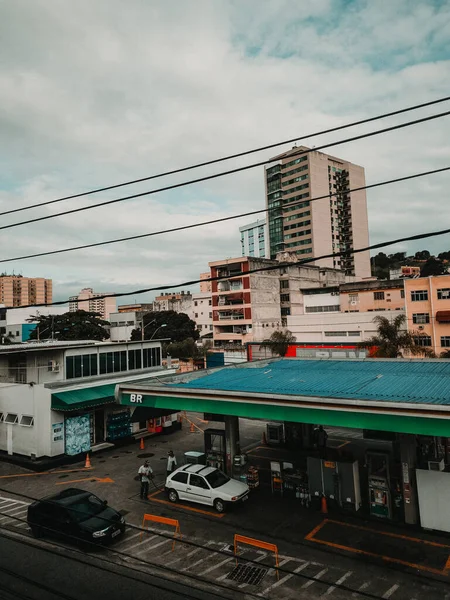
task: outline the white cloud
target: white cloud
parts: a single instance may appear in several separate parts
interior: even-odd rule
[[[21,1],[5,0],[0,21],[0,94],[3,100],[0,115],[0,211],[167,170],[322,129],[446,95],[450,73],[447,39],[443,33],[450,18],[449,4],[399,2],[286,2],[180,0],[175,4],[129,0],[126,5],[115,0],[79,1],[75,4],[49,0],[35,0],[24,10]],[[138,234],[264,208],[263,169],[259,168],[233,176],[0,232],[0,254],[8,257]],[[24,274],[54,277],[55,298],[67,297],[84,285],[110,291],[193,280],[213,260],[240,254],[238,227],[251,218],[141,240],[3,265]],[[448,165],[449,117],[440,120],[330,149],[331,153],[365,166],[368,183]],[[376,189],[368,193],[371,237],[373,242],[442,227],[449,213],[445,203],[449,174]],[[279,149],[229,163],[3,217],[3,224],[152,189],[270,157]],[[444,104],[390,120],[306,141],[315,146],[448,109]],[[448,249],[448,238],[418,244],[436,250]]]

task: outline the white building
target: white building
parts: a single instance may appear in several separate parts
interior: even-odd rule
[[[154,419],[165,419],[165,425],[173,426],[173,411],[161,411],[139,407],[135,409],[126,409],[115,403],[115,386],[118,382],[135,381],[174,372],[161,367],[161,340],[118,344],[91,341],[34,343],[0,346],[0,452],[36,459],[54,458],[63,455],[75,455],[93,450],[134,434],[144,435],[156,427]]]
[[[0,304],[0,334],[8,338],[15,343],[25,342],[28,341],[31,333],[36,327],[37,323],[30,323],[29,319],[33,317],[54,315],[54,316],[63,314],[67,312],[67,308],[63,307],[47,306],[37,308],[33,307],[29,308],[7,308]],[[51,329],[40,332],[42,339],[51,338]]]
[[[110,313],[110,338],[111,342],[128,342],[131,338],[131,334],[133,330],[141,327],[142,313],[134,312],[124,312]]]
[[[266,258],[270,258],[269,254],[269,250],[267,226],[267,222],[265,218],[243,226],[239,228],[241,236],[241,252],[242,256]]]

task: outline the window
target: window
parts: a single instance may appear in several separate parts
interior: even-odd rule
[[[14,413],[7,413],[6,418],[5,416],[4,422],[10,424],[17,424],[18,420],[18,415]]]
[[[347,332],[345,331],[325,331],[324,334],[327,337],[338,337],[347,336]]]
[[[441,346],[444,347],[450,347],[450,336],[441,336]]]
[[[428,291],[426,290],[420,290],[418,291],[411,291],[411,301],[427,301],[428,299]]]
[[[210,298],[209,302],[209,306],[213,305],[212,304],[212,300]]]
[[[358,302],[359,298],[359,295],[357,294],[349,294],[349,302]]]
[[[175,481],[180,483],[187,484],[188,480],[188,473],[184,472],[179,472],[172,477],[172,481]]]
[[[384,291],[373,292],[374,298],[374,300],[383,300],[385,299],[385,295]]]
[[[313,306],[305,307],[305,312],[308,313],[331,312],[341,311],[340,310],[340,305],[323,305],[321,306]]]
[[[291,312],[289,307],[283,308],[282,306],[281,311],[281,316],[290,316]]]
[[[212,312],[209,312],[209,318],[212,318]]]
[[[142,363],[141,352],[140,348],[135,350],[129,350],[128,353],[128,366],[129,370],[140,369],[142,368]]]
[[[157,366],[160,366],[161,363],[160,348],[143,348],[143,367],[145,368]]]
[[[195,313],[194,317],[195,315],[195,318],[198,318],[198,313]]]
[[[422,347],[426,347],[431,346],[431,337],[429,336],[415,336],[414,338],[415,344]]]
[[[405,293],[404,289],[401,289],[400,291],[400,295],[403,300],[405,297]]]
[[[445,299],[449,299],[450,297],[450,288],[444,288],[442,289],[438,289],[437,292],[437,296],[438,300]]]
[[[71,356],[66,356],[66,379],[94,376],[98,374],[97,358],[97,354],[85,354],[87,355]]]
[[[281,280],[280,283],[280,289],[289,289],[289,280]]]
[[[358,337],[362,334],[361,333],[360,331],[349,331],[347,332],[348,336],[351,336]]]
[[[32,427],[34,424],[34,417],[32,416],[26,415],[22,415],[19,423],[21,426]]]
[[[413,314],[413,323],[416,324],[425,324],[430,323],[430,317],[429,313],[417,313]]]
[[[219,470],[215,470],[206,476],[207,481],[208,481],[210,486],[214,489],[220,487],[224,485],[230,481],[230,478],[220,471]]]
[[[194,306],[197,306],[198,304],[198,302],[196,301],[194,301]]]
[[[281,294],[280,297],[280,301],[283,302],[290,302],[290,294]]]
[[[207,483],[203,477],[194,474],[190,474],[190,485],[204,489],[209,489],[209,487]]]

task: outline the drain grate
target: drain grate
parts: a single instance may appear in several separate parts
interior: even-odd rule
[[[238,583],[243,583],[251,585],[259,585],[266,574],[267,573],[267,569],[250,565],[240,564],[235,567],[231,573],[227,575],[227,579],[234,581]]]

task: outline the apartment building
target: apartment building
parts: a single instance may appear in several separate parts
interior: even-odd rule
[[[241,252],[242,256],[247,256],[265,258],[269,258],[269,253],[267,227],[267,219],[261,219],[243,226],[239,228],[241,239]]]
[[[357,281],[339,286],[339,292],[340,309],[342,313],[361,312],[398,311],[405,309],[404,279],[390,280],[382,280],[370,279],[363,281]]]
[[[364,168],[339,158],[316,151],[300,154],[309,149],[301,145],[273,158],[273,163],[265,169],[266,204],[268,212],[269,255],[273,260],[279,252],[285,250],[293,252],[300,258],[312,258],[343,251],[350,248],[361,248],[369,245],[367,205],[365,190],[349,191],[366,185]],[[313,261],[316,266],[341,269],[348,275],[353,275],[363,278],[371,276],[369,251],[343,257],[334,257]]]
[[[184,291],[172,293],[165,293],[156,297],[153,303],[153,309],[155,312],[164,311],[173,311],[187,314],[191,320],[195,322],[201,338],[206,337],[212,337],[212,315],[211,282],[204,282],[202,289],[203,291],[193,293]],[[202,274],[204,279],[206,278],[205,274]]]
[[[163,311],[171,311],[187,313],[191,310],[192,302],[192,295],[189,291],[173,292],[167,292],[155,297],[152,310],[156,312]]]
[[[50,304],[52,301],[52,280],[43,278],[31,278],[13,275],[2,274],[0,277],[0,304],[4,304],[7,307],[18,307],[36,304]]]
[[[427,277],[404,280],[404,287],[408,328],[420,332],[421,336],[417,338],[417,343],[432,350],[438,356],[442,353],[450,350],[450,274],[441,276]]]
[[[135,304],[119,305],[117,308],[117,312],[122,313],[136,312],[139,313],[151,312],[153,309],[153,303],[133,303]]]
[[[83,310],[87,312],[92,312],[99,313],[104,320],[109,320],[111,313],[116,311],[116,299],[111,297],[107,298],[103,298],[102,296],[110,294],[110,292],[101,292],[103,293],[94,292],[92,288],[83,288],[77,296],[73,296],[69,298],[69,311],[74,312],[78,310]]]

